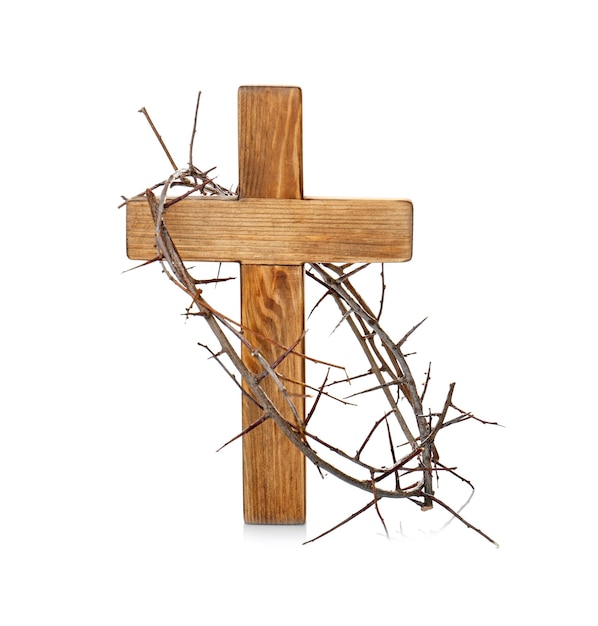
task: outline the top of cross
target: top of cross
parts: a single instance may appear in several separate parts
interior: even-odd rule
[[[173,205],[166,214],[166,225],[184,261],[237,261],[242,263],[291,265],[309,262],[396,262],[410,260],[412,250],[412,203],[406,200],[302,198],[301,91],[295,87],[241,87],[239,91],[239,197],[190,197]],[[140,196],[127,202],[127,255],[133,259],[149,259],[155,257],[154,224],[145,198]],[[292,175],[272,178],[268,172],[283,167]]]

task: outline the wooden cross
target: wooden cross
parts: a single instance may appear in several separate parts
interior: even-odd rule
[[[303,199],[302,152],[302,109],[301,90],[296,87],[278,87],[247,86],[238,89],[239,152],[239,198],[213,196],[185,199],[173,205],[166,214],[166,224],[182,259],[189,261],[239,262],[241,271],[241,321],[248,338],[271,364],[286,351],[282,346],[294,345],[304,332],[304,301],[303,264],[307,262],[399,262],[411,259],[412,241],[412,203],[404,200]],[[243,436],[244,517],[248,524],[299,524],[305,521],[305,458],[280,431],[272,419]],[[147,260],[155,257],[154,224],[145,198],[137,198],[127,202],[127,253],[130,259]],[[287,391],[296,398],[296,408],[301,419],[305,417],[304,388],[305,375],[304,358],[293,353],[286,357],[275,370],[289,382]],[[290,421],[294,419],[283,397],[268,376],[261,383],[283,416]],[[260,408],[244,397],[242,408],[244,429],[260,417]],[[260,368],[247,349],[242,348],[242,359],[253,372],[260,372]],[[302,338],[295,351],[305,352]]]

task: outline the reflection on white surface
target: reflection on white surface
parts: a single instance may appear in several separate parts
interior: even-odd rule
[[[243,538],[246,543],[265,545],[269,546],[278,545],[285,545],[289,546],[296,545],[301,545],[306,539],[306,524],[286,525],[272,525],[250,524],[243,524]]]

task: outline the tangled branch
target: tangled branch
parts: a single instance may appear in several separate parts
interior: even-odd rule
[[[450,384],[442,407],[436,413],[423,407],[430,379],[429,368],[421,390],[416,383],[403,348],[421,321],[396,342],[383,327],[381,321],[386,285],[382,266],[379,311],[374,313],[356,287],[353,279],[368,265],[337,265],[326,263],[312,263],[306,267],[306,276],[324,290],[314,309],[330,298],[341,314],[338,326],[344,325],[349,328],[367,363],[367,370],[349,377],[344,367],[335,369],[343,374],[339,379],[329,376],[333,367],[313,357],[301,356],[326,367],[321,384],[310,387],[315,396],[306,418],[302,420],[287,386],[288,382],[277,373],[277,363],[270,363],[249,339],[251,335],[243,325],[211,306],[206,300],[200,285],[222,279],[200,280],[192,276],[179,254],[166,226],[165,216],[170,206],[190,194],[234,196],[233,192],[217,184],[210,175],[212,170],[202,171],[193,165],[192,156],[197,116],[196,111],[191,142],[188,168],[177,168],[149,117],[146,110],[142,110],[176,170],[163,181],[147,189],[144,193],[155,224],[156,259],[168,278],[191,299],[187,314],[202,317],[219,346],[217,351],[204,346],[244,394],[248,395],[261,409],[261,417],[222,446],[223,447],[272,419],[284,434],[318,469],[370,494],[368,504],[313,540],[320,538],[373,507],[386,529],[380,505],[385,499],[404,499],[427,511],[437,504],[490,542],[495,541],[438,498],[434,490],[434,477],[445,472],[473,486],[453,468],[441,464],[436,439],[442,430],[468,420],[488,423],[457,407],[453,401],[455,383]],[[321,401],[324,397],[348,406],[354,398],[375,395],[385,399],[386,411],[368,416],[369,425],[354,452],[342,448],[318,433],[314,425],[326,423],[327,414]],[[266,378],[272,379],[289,408],[292,419],[287,419],[263,390],[261,383]],[[233,343],[244,345],[261,367],[261,372],[255,373],[249,370]],[[379,449],[372,442],[383,432],[387,451],[381,461],[378,457]],[[341,387],[358,382],[367,386],[342,397]],[[285,347],[280,360],[296,349],[294,345]],[[169,195],[175,188],[186,189],[173,197]]]

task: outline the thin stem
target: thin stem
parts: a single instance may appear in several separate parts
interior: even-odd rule
[[[193,128],[191,136],[189,154],[189,165],[190,169],[194,169],[193,162],[193,157],[194,141],[197,129],[197,125],[198,113],[201,95],[201,90],[198,93],[196,104],[194,117]]]
[[[166,146],[149,115],[145,107],[142,107],[139,111],[145,116],[151,128],[159,142],[165,153],[173,169],[173,170],[177,171],[179,169],[169,152]]]

